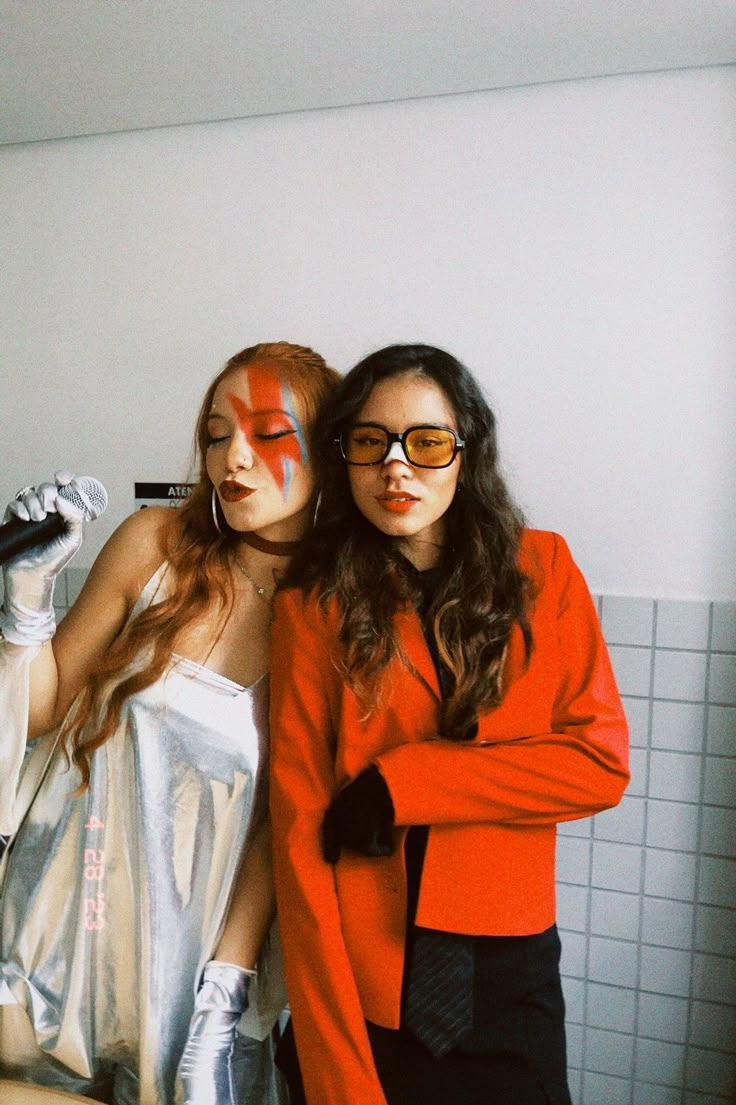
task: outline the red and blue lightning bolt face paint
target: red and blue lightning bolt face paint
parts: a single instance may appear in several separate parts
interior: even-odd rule
[[[306,510],[313,491],[312,475],[309,470],[306,438],[299,414],[298,400],[274,362],[258,361],[231,372],[216,388],[208,421],[207,472],[216,490],[228,525],[239,531],[270,530],[271,539],[291,539],[292,526],[279,525],[277,534],[272,528],[278,523],[286,523]],[[298,528],[303,528],[303,517]]]
[[[307,462],[306,444],[290,389],[276,371],[263,365],[253,365],[246,369],[250,393],[250,406],[239,396],[231,392],[228,397],[237,416],[241,428],[254,450],[260,454],[282,492],[286,501],[296,471]]]

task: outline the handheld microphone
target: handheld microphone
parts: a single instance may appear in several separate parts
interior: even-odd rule
[[[18,518],[14,518],[0,526],[0,565],[32,547],[46,543],[63,532],[65,527],[64,519],[56,512],[51,512],[41,521],[25,521]],[[83,514],[86,521],[94,520],[104,512],[108,503],[108,496],[105,488],[99,481],[91,477],[75,477],[73,483],[61,487],[58,492],[59,496],[78,508]]]

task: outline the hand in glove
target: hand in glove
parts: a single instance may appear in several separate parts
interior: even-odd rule
[[[248,1007],[248,990],[255,971],[244,969],[232,964],[211,960],[205,967],[196,999],[187,1041],[179,1066],[178,1073],[184,1089],[184,1105],[238,1105],[241,1099],[238,1075],[233,1063],[238,1039],[238,1025],[241,1017]]]
[[[394,818],[394,809],[389,790],[378,768],[372,765],[363,771],[340,791],[329,806],[322,823],[322,850],[325,861],[336,864],[344,847],[368,856],[387,856],[394,852],[393,830]]]
[[[3,607],[0,611],[0,629],[7,640],[20,645],[41,644],[53,636],[56,626],[53,608],[53,595],[55,579],[80,548],[83,540],[84,520],[82,513],[76,506],[59,496],[59,489],[71,483],[74,478],[70,472],[56,472],[54,483],[46,482],[24,492],[21,498],[8,504],[2,522],[8,522],[15,518],[25,521],[42,521],[49,513],[58,512],[65,524],[63,532],[49,541],[20,553],[3,565],[4,587]]]

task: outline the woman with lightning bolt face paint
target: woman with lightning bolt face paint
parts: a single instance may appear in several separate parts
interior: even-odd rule
[[[71,474],[23,491],[10,509],[20,523],[57,511],[64,523],[61,535],[6,562],[0,625],[0,714],[4,716],[2,762],[12,766],[10,782],[0,770],[0,832],[14,837],[4,859],[0,922],[0,1086],[5,1076],[120,1105],[286,1105],[286,1092],[274,1063],[272,1030],[286,1002],[275,913],[267,787],[270,638],[273,593],[313,517],[316,496],[310,456],[314,428],[339,376],[308,347],[280,342],[251,346],[232,357],[207,388],[196,423],[196,480],[190,497],[176,510],[152,506],[125,519],[105,545],[76,603],[55,631],[52,584],[83,540],[84,522],[60,494]],[[48,768],[19,826],[16,788],[48,760]]]
[[[293,423],[293,430],[286,429],[274,439],[273,444],[279,446],[274,450],[275,456],[271,458],[267,442],[263,445],[264,458],[284,493],[284,500],[288,498],[289,488],[294,468],[307,463],[306,444],[291,389],[287,383],[279,378],[276,366],[256,362],[245,368],[251,395],[252,407],[248,407],[231,391],[227,395],[236,411],[242,428],[246,434],[250,432],[257,436],[259,418],[275,417],[278,422],[278,414],[286,415],[286,424]]]
[[[289,382],[280,376],[277,364],[264,360],[252,362],[234,371],[221,382],[214,393],[208,420],[207,472],[215,489],[226,525],[235,531],[253,531],[268,540],[294,540],[301,536],[308,520],[308,507],[313,491],[306,441],[298,404]]]

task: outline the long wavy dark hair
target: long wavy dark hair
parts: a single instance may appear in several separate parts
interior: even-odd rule
[[[212,513],[213,486],[206,469],[208,437],[207,423],[215,391],[225,378],[255,361],[270,361],[300,401],[302,420],[311,457],[316,424],[326,399],[339,380],[339,374],[310,348],[285,342],[253,345],[235,354],[209,384],[200,407],[195,430],[194,461],[196,482],[191,494],[178,510],[181,538],[168,555],[167,594],[163,600],[148,606],[131,619],[103,655],[68,716],[61,734],[64,749],[81,774],[80,790],[85,790],[89,782],[92,754],[113,736],[126,699],[153,684],[168,666],[180,635],[198,618],[213,610],[219,613],[219,629],[213,633],[212,646],[228,619],[234,600],[231,565],[232,551],[242,537],[219,518],[219,530],[215,528]],[[141,666],[139,656],[145,655],[147,662]]]
[[[347,374],[328,403],[321,425],[315,455],[321,496],[316,524],[282,582],[315,591],[324,607],[332,597],[337,600],[344,657],[344,676],[372,709],[381,701],[381,676],[392,657],[401,652],[392,621],[398,607],[419,598],[416,574],[406,570],[395,539],[385,536],[362,515],[351,496],[347,467],[335,442],[344,428],[355,421],[378,381],[405,375],[428,380],[440,388],[454,410],[460,437],[465,441],[456,493],[446,515],[446,547],[440,563],[436,587],[427,615],[440,657],[451,676],[451,689],[442,706],[441,736],[463,740],[475,732],[478,715],[501,702],[503,666],[512,626],[521,627],[528,657],[532,647],[528,613],[532,596],[532,583],[519,566],[519,549],[524,520],[500,473],[495,417],[469,370],[448,352],[429,345],[391,345],[367,356]]]

